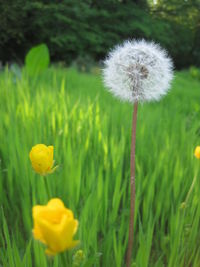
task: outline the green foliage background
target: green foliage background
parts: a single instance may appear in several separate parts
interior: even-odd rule
[[[43,245],[32,239],[32,206],[36,204],[46,204],[51,197],[60,197],[73,212],[80,223],[76,237],[81,240],[80,248],[84,251],[86,257],[81,267],[124,267],[124,257],[127,245],[129,217],[130,193],[129,181],[130,177],[130,153],[132,105],[118,101],[103,88],[100,75],[96,75],[79,73],[72,69],[61,69],[53,67],[34,77],[28,77],[25,71],[19,75],[9,69],[0,74],[0,231],[0,267],[72,267],[72,257],[74,251],[66,252],[51,259],[45,256]],[[200,125],[200,115],[199,96],[200,80],[192,78],[195,73],[193,69],[189,72],[177,72],[170,93],[158,103],[150,103],[139,105],[136,152],[136,200],[135,239],[132,262],[132,267],[200,267],[200,261],[200,162],[193,155],[195,146],[199,145]],[[28,154],[32,146],[38,143],[44,143],[55,147],[55,159],[60,168],[50,176],[42,177],[33,172]],[[185,200],[193,180],[197,173],[197,180],[184,209],[182,204]]]
[[[153,6],[153,1],[137,0],[64,0],[60,1],[40,0],[34,0],[30,1],[22,0],[10,0],[8,1],[0,0],[0,60],[7,61],[18,61],[23,60],[26,53],[33,45],[41,43],[46,43],[50,50],[52,60],[57,61],[63,61],[69,64],[78,57],[86,58],[89,57],[97,61],[103,59],[110,48],[125,39],[130,38],[141,38],[152,39],[158,42],[167,49],[175,61],[176,67],[181,68],[191,65],[200,65],[200,53],[199,49],[200,37],[200,0],[190,0],[186,1],[174,0],[157,0],[157,4]]]

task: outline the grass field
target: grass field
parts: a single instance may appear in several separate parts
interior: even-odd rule
[[[129,164],[132,106],[113,98],[103,87],[100,75],[78,73],[72,69],[61,69],[52,67],[37,78],[19,77],[7,70],[0,74],[0,267],[71,267],[73,255],[76,249],[51,258],[45,256],[43,246],[32,238],[32,206],[36,204],[46,204],[51,197],[60,197],[79,219],[79,229],[76,237],[82,241],[78,248],[83,250],[86,258],[81,266],[88,267],[124,267],[124,259],[128,238],[129,212]],[[194,149],[200,142],[200,83],[190,77],[187,71],[177,73],[170,93],[158,103],[143,104],[139,106],[136,155],[136,208],[134,249],[132,267],[200,267],[200,173],[198,169],[200,162],[193,155]],[[33,172],[28,155],[31,147],[39,142],[55,146],[55,160],[59,167],[55,173],[46,177],[41,177]],[[197,179],[185,206],[183,204],[196,174]]]

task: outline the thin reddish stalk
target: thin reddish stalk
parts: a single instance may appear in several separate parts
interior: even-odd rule
[[[138,102],[135,102],[134,107],[133,113],[132,128],[132,133],[131,150],[130,169],[130,181],[131,191],[130,214],[129,233],[128,247],[127,251],[126,266],[129,267],[131,266],[131,260],[133,244],[134,234],[134,223],[135,203],[135,154],[136,134],[137,118]]]

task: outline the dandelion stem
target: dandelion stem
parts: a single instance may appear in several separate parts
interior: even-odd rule
[[[133,243],[134,233],[134,223],[135,203],[135,153],[136,135],[137,115],[138,106],[138,102],[135,102],[134,107],[133,114],[132,127],[132,131],[131,150],[130,169],[130,183],[131,189],[130,215],[129,232],[128,249],[127,251],[126,266],[129,267],[131,266],[131,260]]]

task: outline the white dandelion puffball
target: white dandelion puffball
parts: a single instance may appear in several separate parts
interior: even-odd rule
[[[148,42],[144,40],[134,40],[132,41],[125,41],[123,44],[116,47],[110,52],[105,62],[105,67],[103,71],[104,80],[105,84],[113,94],[123,100],[130,101],[128,102],[159,100],[162,96],[166,94],[170,87],[170,83],[173,77],[173,64],[171,60],[168,56],[165,50],[164,50],[158,45],[152,42]]]

